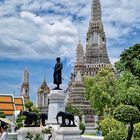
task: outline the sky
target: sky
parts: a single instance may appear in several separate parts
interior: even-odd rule
[[[22,0],[0,0],[0,94],[10,94],[14,93],[15,96],[19,96],[23,79],[23,72],[26,66],[28,68],[30,75],[30,94],[31,100],[35,101],[36,99],[37,91],[41,84],[45,76],[47,84],[50,88],[54,88],[52,77],[53,69],[55,62],[56,57],[60,56],[62,60],[63,66],[63,85],[60,86],[65,89],[69,81],[70,74],[73,70],[73,66],[75,58],[76,48],[79,38],[85,49],[85,45],[86,35],[90,19],[91,4],[91,0]],[[107,49],[108,53],[111,63],[113,63],[120,58],[118,57],[124,50],[133,45],[140,42],[140,14],[139,10],[140,6],[140,0],[100,0],[102,8],[102,19],[107,39]]]

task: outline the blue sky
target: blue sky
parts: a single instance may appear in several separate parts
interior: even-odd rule
[[[63,87],[65,88],[69,80],[70,74],[73,69],[73,65],[75,58],[75,52],[77,43],[80,37],[82,44],[85,49],[85,40],[89,22],[90,18],[91,0],[23,0],[0,0],[0,93],[5,93],[9,94],[15,92],[16,97],[20,94],[20,90],[22,81],[23,72],[25,67],[28,67],[30,74],[30,93],[31,99],[35,101],[37,89],[41,84],[45,74],[46,80],[49,86],[53,88],[52,79],[52,70],[54,66],[56,57],[59,56],[62,58],[62,62],[64,67],[63,72]],[[126,48],[140,42],[139,40],[140,28],[140,14],[139,10],[140,0],[101,0],[103,21],[107,39],[107,48],[110,59],[112,63],[118,59],[121,52]]]

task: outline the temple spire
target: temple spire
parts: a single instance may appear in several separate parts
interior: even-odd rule
[[[101,9],[100,0],[92,0],[91,13],[91,20],[96,21],[101,20]]]
[[[20,95],[24,97],[24,101],[25,100],[29,99],[29,71],[27,67],[26,67],[23,74],[23,82],[21,86],[21,91]]]
[[[84,63],[83,57],[84,53],[83,47],[81,43],[81,42],[80,38],[79,40],[76,51],[76,65],[79,65]]]
[[[23,80],[24,83],[28,83],[29,81],[29,72],[27,66],[26,66],[24,71]]]

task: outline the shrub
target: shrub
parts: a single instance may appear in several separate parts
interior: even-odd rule
[[[99,123],[99,126],[102,131],[103,136],[107,135],[107,134],[113,130],[116,130],[125,129],[125,127],[122,123],[115,120],[114,118],[109,117],[107,118],[106,118]]]
[[[134,124],[139,122],[140,118],[140,114],[139,110],[135,107],[128,105],[121,105],[119,106],[115,109],[113,114],[115,119],[122,122],[127,123],[129,123]]]
[[[113,114],[115,119],[122,122],[127,123],[129,124],[128,129],[128,131],[127,140],[131,140],[133,135],[133,128],[134,130],[133,126],[134,124],[139,122],[140,120],[140,113],[138,109],[138,108],[128,105],[121,105],[119,106],[115,109]]]
[[[134,133],[133,134],[134,138],[140,138],[140,123],[138,123],[134,125]]]
[[[124,131],[116,130],[112,130],[111,132],[107,134],[104,138],[104,140],[126,140],[126,133]]]
[[[21,128],[22,126],[23,128],[23,124],[22,121],[26,119],[26,117],[22,115],[18,115],[16,121],[16,125],[15,129],[17,130]]]

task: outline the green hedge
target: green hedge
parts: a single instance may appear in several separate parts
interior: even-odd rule
[[[115,109],[113,114],[115,119],[122,122],[126,123],[130,123],[134,124],[139,122],[140,118],[140,114],[139,110],[135,107],[128,105],[121,105],[119,106]]]
[[[112,130],[111,132],[107,134],[104,138],[104,140],[126,140],[126,133],[124,131],[116,130]]]
[[[135,138],[139,138],[140,140],[140,123],[138,123],[134,125],[134,129],[133,136]]]
[[[113,118],[111,117],[107,117],[109,118],[106,118],[99,123],[99,126],[102,131],[103,136],[107,135],[107,134],[113,130],[115,130],[126,129],[124,125],[125,124],[121,124],[123,123],[117,121]]]

